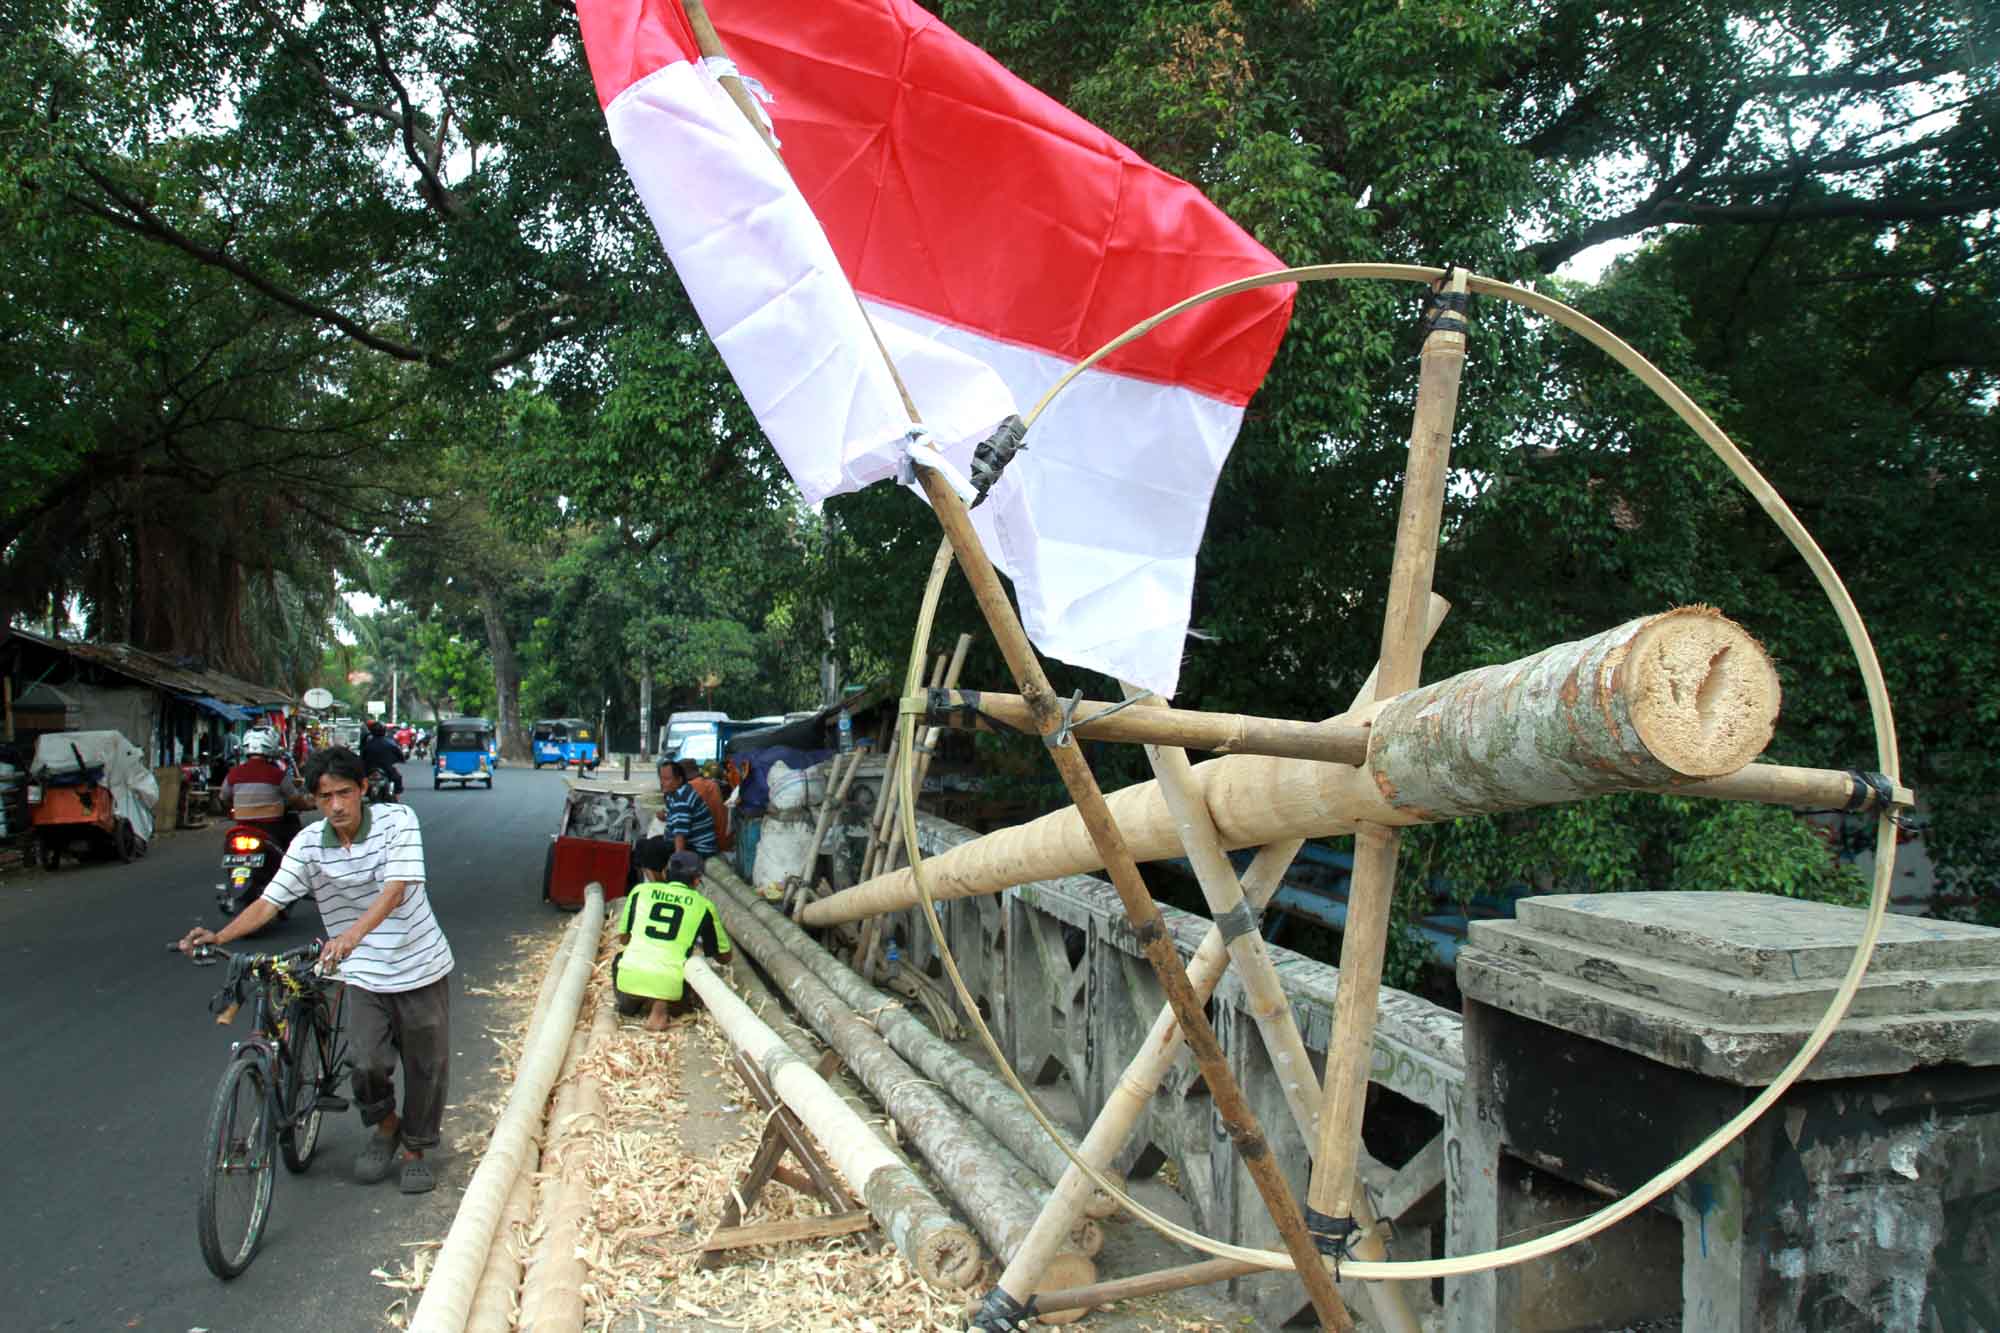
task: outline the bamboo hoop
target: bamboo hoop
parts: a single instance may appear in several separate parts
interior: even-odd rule
[[[1625,1197],[1573,1223],[1533,1239],[1479,1253],[1428,1261],[1345,1262],[1342,1273],[1359,1279],[1430,1280],[1489,1271],[1552,1255],[1617,1223],[1653,1202],[1711,1159],[1774,1105],[1812,1062],[1850,1006],[1873,953],[1888,907],[1894,872],[1895,806],[1877,810],[1876,871],[1867,915],[1851,963],[1825,1013],[1777,1079],[1699,1144]],[[1849,592],[1809,532],[1729,437],[1676,385],[1618,337],[1567,305],[1523,288],[1471,274],[1468,290],[1518,303],[1581,335],[1636,376],[1701,438],[1759,504],[1809,566],[1842,626],[1868,695],[1879,769],[1901,795],[1900,771],[1892,709],[1874,646]],[[1435,285],[1447,271],[1419,266],[1384,264],[1330,264],[1282,270],[1219,286],[1188,298],[1137,324],[1072,368],[1047,391],[1026,419],[1029,426],[1066,385],[1103,357],[1179,313],[1210,300],[1267,285],[1292,282],[1380,279]],[[970,997],[928,893],[915,820],[906,812],[901,822],[921,905],[945,968],[974,1029],[1011,1084],[1026,1093]],[[1071,1160],[1102,1189],[1113,1190],[1127,1211],[1163,1235],[1216,1257],[1277,1270],[1293,1268],[1290,1254],[1233,1245],[1193,1232],[1151,1211],[1103,1178],[1091,1164],[1074,1154]],[[929,635],[929,623],[920,618],[914,642],[919,646]],[[899,744],[907,741],[908,727],[899,730]],[[1028,1098],[1029,1109],[1040,1118],[1040,1108]]]
[[[565,1057],[570,1033],[593,965],[604,919],[603,886],[594,882],[586,887],[586,904],[569,926],[571,937],[560,980],[553,992],[541,1026],[527,1037],[511,1093],[460,1204],[409,1326],[411,1333],[460,1333],[464,1329],[501,1213],[533,1145],[551,1089]]]

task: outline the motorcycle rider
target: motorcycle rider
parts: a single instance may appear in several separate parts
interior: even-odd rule
[[[368,723],[368,734],[361,751],[361,757],[367,772],[383,771],[389,777],[392,798],[400,800],[404,786],[398,765],[403,757],[402,752],[381,721],[375,720]]]
[[[265,827],[281,848],[288,846],[301,827],[296,811],[312,808],[312,802],[300,790],[291,772],[283,763],[284,746],[275,730],[265,726],[248,730],[241,743],[243,758],[228,771],[221,786],[221,800],[236,821]]]

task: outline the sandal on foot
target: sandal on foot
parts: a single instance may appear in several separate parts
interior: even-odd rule
[[[416,1194],[428,1192],[434,1189],[436,1183],[432,1167],[426,1159],[419,1157],[404,1158],[401,1167],[399,1190],[405,1194]]]
[[[353,1165],[354,1178],[360,1183],[371,1184],[379,1182],[387,1178],[394,1168],[398,1146],[395,1138],[372,1133],[367,1145],[356,1158]]]

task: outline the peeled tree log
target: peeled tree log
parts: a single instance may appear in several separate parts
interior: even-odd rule
[[[1776,674],[1761,646],[1747,632],[1708,608],[1685,608],[1634,621],[1504,666],[1481,669],[1393,697],[1374,712],[1368,762],[1363,767],[1256,755],[1228,755],[1192,767],[1192,776],[1226,849],[1352,833],[1358,824],[1405,826],[1445,818],[1422,803],[1434,802],[1459,815],[1521,808],[1584,796],[1689,785],[1741,769],[1769,741],[1780,702]],[[940,901],[1000,891],[1011,885],[1100,870],[1103,863],[1079,814],[1070,807],[955,848],[925,861],[931,895]],[[1181,856],[1178,826],[1156,781],[1111,792],[1106,802],[1135,860]],[[798,919],[816,928],[914,906],[919,899],[906,867],[802,907]],[[1458,761],[1476,766],[1481,776],[1456,784],[1443,769]],[[1496,741],[1472,732],[1499,728]]]
[[[938,1216],[921,1181],[876,1138],[866,1122],[769,1028],[756,1017],[700,956],[689,958],[684,975],[735,1046],[763,1071],[778,1095],[816,1137],[831,1162],[921,1278],[941,1290],[964,1290],[976,1282],[983,1267],[978,1245],[967,1230]]]
[[[1004,1263],[1020,1248],[1040,1209],[1041,1200],[1017,1183],[1016,1172],[1027,1168],[938,1087],[903,1060],[876,1031],[823,984],[753,916],[736,908],[728,891],[718,888],[717,904],[733,942],[757,962],[821,1038],[839,1052],[849,1068],[885,1108],[961,1210]],[[1047,1271],[1050,1285],[1073,1285],[1055,1273],[1096,1272],[1073,1235]],[[1087,1222],[1091,1235],[1086,1242],[1101,1242],[1101,1230]]]
[[[890,1047],[951,1093],[957,1102],[1050,1186],[1055,1185],[1072,1166],[1069,1158],[1026,1111],[1019,1096],[1005,1082],[937,1036],[906,1007],[869,984],[758,897],[734,875],[717,866],[704,881],[733,938],[739,933],[739,924],[746,915],[771,933],[776,943],[804,964],[813,975],[858,1013],[866,1013]],[[1099,1189],[1085,1210],[1093,1217],[1105,1217],[1116,1211],[1116,1201]]]
[[[1523,661],[1475,670],[1389,700],[1375,718],[1367,765],[1384,799],[1400,811],[1417,813],[1425,822],[1560,803],[1617,790],[1671,786],[1684,780],[1720,777],[1744,767],[1770,743],[1781,692],[1774,666],[1750,635],[1709,607],[1690,607],[1631,622],[1605,634],[1550,649]]]

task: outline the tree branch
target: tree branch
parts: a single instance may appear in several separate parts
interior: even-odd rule
[[[382,336],[350,317],[289,290],[224,251],[204,245],[165,220],[139,199],[97,168],[83,162],[80,169],[125,212],[73,193],[67,196],[68,201],[88,213],[132,233],[167,243],[202,263],[226,271],[275,302],[332,327],[365,346],[399,360],[439,366],[449,364],[429,351]]]

